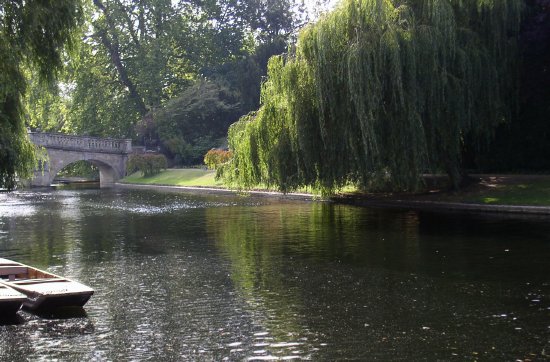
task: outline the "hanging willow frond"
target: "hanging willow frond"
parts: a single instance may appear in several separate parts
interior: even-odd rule
[[[230,146],[236,157],[223,169],[226,180],[242,187],[250,187],[262,183],[287,191],[306,186],[316,187],[328,193],[353,181],[361,187],[368,186],[375,177],[383,176],[396,190],[411,190],[418,187],[422,171],[444,169],[456,182],[460,167],[462,147],[466,138],[481,142],[490,137],[495,126],[509,118],[516,90],[517,38],[521,18],[522,0],[343,0],[335,10],[301,31],[295,51],[286,57],[275,57],[270,60],[267,80],[262,87],[261,108],[253,115],[245,117],[232,127],[229,133]]]

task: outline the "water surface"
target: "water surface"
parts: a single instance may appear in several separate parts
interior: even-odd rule
[[[109,190],[49,190],[0,194],[0,255],[78,280],[97,290],[82,312],[39,316],[21,311],[18,319],[0,324],[0,361],[163,360],[167,361],[308,360],[323,361],[346,360],[550,360],[550,221],[546,219],[435,214],[404,211],[372,209],[326,203],[283,201],[275,199],[117,189]]]

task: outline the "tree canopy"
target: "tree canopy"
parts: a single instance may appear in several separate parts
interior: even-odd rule
[[[465,143],[476,145],[489,139],[497,125],[510,119],[517,96],[517,41],[523,4],[522,0],[344,0],[335,10],[301,32],[295,50],[291,54],[272,58],[269,63],[268,78],[261,90],[261,108],[232,125],[229,131],[229,145],[234,154],[233,160],[222,169],[226,180],[241,187],[249,187],[262,183],[287,191],[310,185],[327,193],[351,183],[364,187],[382,183],[396,190],[413,190],[418,187],[421,173],[431,170],[445,170],[456,187],[460,181],[461,155]]]
[[[48,83],[54,79],[62,64],[62,52],[66,44],[70,42],[72,33],[77,27],[81,12],[80,2],[73,0],[40,1],[36,0],[0,0],[0,187],[11,189],[15,186],[16,178],[31,175],[34,165],[34,149],[28,139],[25,124],[23,103],[27,87],[27,74],[32,73],[36,75],[36,82]]]
[[[98,136],[129,137],[159,149],[177,163],[193,163],[202,160],[207,149],[226,143],[219,138],[226,136],[228,126],[244,114],[258,107],[261,79],[266,74],[267,62],[270,56],[284,52],[297,27],[303,21],[298,0],[263,0],[245,1],[223,0],[206,1],[198,0],[91,0],[86,2],[83,36],[77,53],[68,59],[61,86],[44,89],[32,83],[28,104],[31,111],[29,125],[40,129]],[[193,105],[189,113],[179,108]],[[211,108],[207,99],[216,102]],[[200,120],[206,120],[207,126],[202,125]]]
[[[550,124],[548,117],[550,110],[550,0],[527,0],[522,27],[519,46],[521,54],[520,74],[519,111],[512,119],[512,123],[500,125],[495,133],[495,141],[478,152],[469,152],[467,155],[469,167],[487,172],[531,172],[540,173],[550,171]]]

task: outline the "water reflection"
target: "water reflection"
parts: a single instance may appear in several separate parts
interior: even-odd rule
[[[332,204],[293,202],[215,195],[201,196],[182,193],[115,190],[66,190],[51,192],[22,192],[0,196],[0,210],[11,210],[0,215],[0,255],[50,270],[93,286],[97,290],[82,314],[39,316],[22,312],[19,322],[0,324],[0,360],[141,360],[148,359],[187,360],[266,360],[273,359],[350,360],[496,359],[544,359],[545,351],[550,351],[550,265],[550,226],[545,220],[533,221],[438,215],[412,212],[376,210]]]
[[[526,319],[530,319],[537,310],[527,308],[523,300],[533,289],[532,282],[522,286],[521,281],[541,278],[548,281],[548,264],[544,274],[530,273],[531,263],[542,266],[548,255],[548,241],[532,241],[530,248],[544,247],[544,257],[508,259],[501,266],[521,265],[511,280],[507,280],[498,267],[480,261],[500,248],[499,242],[514,243],[516,235],[503,234],[501,228],[507,229],[507,224],[487,226],[486,221],[442,220],[434,215],[348,208],[344,206],[321,204],[291,204],[282,208],[273,204],[257,208],[253,214],[240,209],[207,210],[208,227],[222,252],[231,262],[231,277],[254,318],[254,323],[271,338],[269,343],[260,343],[262,354],[280,356],[286,353],[271,347],[296,342],[304,356],[322,356],[329,359],[338,359],[344,356],[359,359],[420,359],[429,351],[438,358],[481,356],[494,358],[509,350],[511,341],[520,340],[523,345],[529,337],[523,334]],[[490,237],[464,237],[451,231],[456,225],[493,228]],[[490,320],[492,313],[520,308],[525,314],[504,320]],[[439,228],[446,224],[451,230],[423,234],[422,229],[433,223]],[[549,322],[547,312],[543,322],[532,326],[538,335],[549,335],[544,326]],[[549,289],[548,283],[536,286],[540,294],[547,296]],[[532,348],[529,352],[539,356],[541,352],[540,346]]]
[[[20,314],[16,314],[14,315],[0,316],[0,326],[18,325],[23,324],[25,320],[22,318]]]

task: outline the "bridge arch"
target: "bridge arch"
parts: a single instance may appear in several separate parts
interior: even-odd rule
[[[50,186],[55,177],[62,169],[71,164],[78,161],[86,161],[98,167],[100,175],[100,187],[109,187],[125,175],[128,155],[131,151],[131,140],[106,139],[91,137],[82,137],[65,135],[42,133],[30,133],[29,135],[33,143],[44,148],[47,152],[48,160],[42,170],[35,171],[34,177],[31,183],[34,186]]]
[[[48,173],[49,179],[44,181],[49,185],[52,184],[58,173],[66,167],[78,161],[85,161],[90,163],[99,169],[100,183],[100,187],[108,187],[113,185],[116,181],[124,176],[119,174],[119,173],[116,169],[116,165],[111,165],[104,161],[93,158],[81,157],[78,155],[64,155],[61,162],[55,162],[55,165],[52,167],[51,163],[45,166],[50,168]]]

